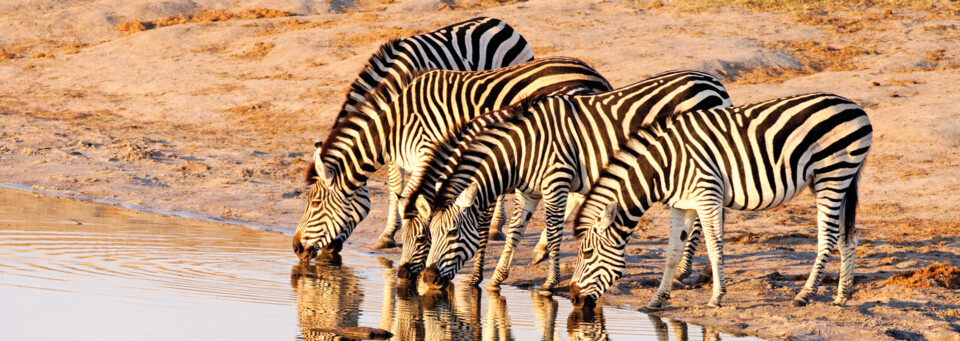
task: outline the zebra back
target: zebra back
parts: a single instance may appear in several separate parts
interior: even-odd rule
[[[525,39],[509,25],[499,19],[483,17],[477,17],[426,33],[402,39],[393,39],[379,47],[350,86],[336,121],[339,122],[353,112],[369,93],[382,84],[386,84],[394,95],[404,88],[411,78],[402,75],[415,70],[444,69],[468,71],[493,69],[525,62],[533,59],[533,53]]]
[[[424,197],[428,203],[434,204],[437,192],[436,184],[442,179],[450,175],[455,169],[466,146],[470,145],[474,138],[482,133],[486,127],[523,115],[531,104],[545,97],[557,95],[574,94],[594,94],[595,88],[585,86],[578,82],[573,83],[559,83],[542,89],[516,103],[503,108],[485,113],[448,132],[443,139],[435,141],[424,146],[421,151],[421,166],[410,179],[414,189],[410,195],[404,211],[404,218],[409,219],[417,216],[416,200],[420,197]]]

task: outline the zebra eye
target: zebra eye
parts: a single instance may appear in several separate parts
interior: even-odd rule
[[[310,205],[312,208],[316,208],[319,207],[320,203],[319,201],[312,201]]]

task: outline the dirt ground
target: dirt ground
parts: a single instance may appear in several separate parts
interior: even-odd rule
[[[409,0],[326,1],[198,0],[37,0],[0,6],[0,182],[41,191],[97,198],[143,209],[181,212],[201,217],[242,222],[291,233],[300,216],[303,200],[301,173],[317,139],[328,133],[348,85],[377,46],[389,38],[409,36],[480,15],[503,18],[526,37],[537,56],[567,56],[585,59],[618,87],[669,69],[696,69],[724,77],[735,105],[813,91],[833,92],[861,103],[873,122],[875,135],[861,187],[857,281],[853,298],[843,308],[830,305],[837,286],[829,279],[809,307],[790,306],[812,264],[815,249],[814,202],[806,193],[782,208],[759,212],[729,212],[726,228],[726,267],[729,283],[724,309],[708,309],[709,285],[677,290],[661,315],[719,327],[727,331],[780,339],[960,339],[960,293],[955,266],[960,266],[960,52],[960,4],[954,1],[820,1],[817,5],[729,0],[670,1],[534,0],[528,2]],[[603,298],[604,303],[640,308],[650,299],[662,271],[667,211],[657,207],[628,246],[629,271]],[[372,178],[374,209],[345,247],[369,251],[385,223],[385,180]],[[546,265],[527,265],[544,218],[538,213],[518,253],[509,283],[532,286],[544,281]],[[572,274],[576,247],[569,236],[562,249],[564,279]],[[836,257],[826,268],[833,279],[838,268]],[[490,255],[485,266],[491,273],[497,257]],[[494,242],[490,254],[497,255],[503,242]],[[398,259],[396,249],[381,254]],[[706,261],[701,250],[697,267]]]

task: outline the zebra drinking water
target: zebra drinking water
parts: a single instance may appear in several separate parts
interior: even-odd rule
[[[461,144],[462,154],[456,166],[438,191],[433,205],[424,205],[423,210],[433,211],[429,230],[432,235],[424,279],[431,286],[442,287],[451,280],[467,260],[477,254],[478,262],[483,258],[482,239],[493,199],[509,191],[518,190],[516,213],[509,229],[509,236],[496,272],[487,287],[496,288],[507,275],[514,248],[541,199],[545,201],[550,269],[546,280],[540,289],[548,289],[557,284],[559,275],[559,248],[560,234],[568,193],[588,191],[608,160],[631,132],[661,117],[684,111],[729,106],[729,97],[720,81],[708,74],[691,71],[674,71],[660,74],[621,89],[595,95],[549,97],[512,108],[517,115],[502,122],[489,125],[468,144]],[[476,285],[482,278],[482,269],[474,269],[473,281]]]
[[[499,19],[483,17],[478,17],[441,28],[434,31],[402,39],[395,39],[381,46],[369,60],[357,78],[351,85],[332,131],[339,131],[338,127],[349,123],[346,119],[356,113],[371,92],[378,91],[388,104],[414,78],[410,75],[432,69],[444,69],[466,71],[492,70],[533,60],[532,50],[524,38],[514,29]],[[390,198],[387,225],[378,240],[377,248],[395,247],[394,235],[400,224],[398,217],[402,175],[398,166],[390,163]],[[350,209],[349,223],[345,221],[332,224],[355,224],[364,218],[369,211],[369,200],[367,188],[363,188],[352,198],[353,202],[346,204]],[[293,243],[295,254],[304,254],[303,241],[296,237]],[[332,240],[319,246],[325,249]],[[307,209],[304,215],[305,220],[311,210]],[[317,198],[309,197],[308,202]],[[304,226],[301,222],[298,231]]]
[[[609,83],[596,71],[581,61],[570,58],[546,58],[496,70],[471,72],[442,70],[427,71],[421,75],[411,74],[416,78],[390,102],[379,89],[368,94],[367,101],[346,117],[342,121],[315,153],[313,166],[307,170],[311,186],[303,216],[294,237],[294,250],[303,262],[315,257],[321,247],[337,252],[358,222],[369,212],[369,202],[365,184],[369,175],[384,165],[391,164],[391,179],[400,179],[398,168],[416,169],[419,154],[424,145],[438,140],[467,121],[485,112],[509,105],[529,96],[583,88],[606,90],[610,88]],[[391,187],[400,188],[401,180],[391,181]]]
[[[859,176],[872,140],[872,127],[866,113],[854,102],[835,95],[819,93],[777,99],[738,107],[696,111],[665,118],[631,136],[588,193],[576,220],[575,235],[581,243],[576,268],[570,288],[570,296],[575,305],[591,309],[601,294],[622,275],[625,266],[624,249],[636,223],[653,203],[658,202],[671,206],[671,223],[664,275],[657,293],[647,307],[658,310],[669,297],[674,268],[680,256],[680,245],[689,235],[693,220],[700,218],[713,271],[713,293],[708,306],[719,307],[725,291],[722,250],[723,209],[758,210],[780,206],[807,187],[813,193],[817,204],[818,238],[816,260],[805,286],[794,299],[794,305],[806,305],[819,286],[825,262],[839,241],[841,266],[836,304],[843,304],[851,295],[857,238],[855,228]]]

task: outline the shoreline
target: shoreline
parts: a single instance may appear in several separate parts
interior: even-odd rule
[[[743,8],[722,1],[707,10],[676,1],[600,1],[456,2],[452,9],[432,0],[399,0],[390,3],[358,2],[343,12],[324,3],[302,10],[282,1],[272,10],[292,12],[295,16],[206,22],[194,21],[129,33],[114,27],[130,20],[154,23],[169,16],[203,11],[199,8],[152,6],[149,0],[128,1],[123,8],[97,3],[50,4],[43,17],[40,7],[9,6],[10,17],[0,18],[0,74],[0,164],[2,186],[104,202],[132,209],[249,226],[260,230],[292,234],[304,206],[302,174],[314,150],[313,141],[329,133],[346,88],[375,49],[384,41],[481,15],[500,18],[521,32],[537,56],[581,57],[619,87],[670,69],[696,69],[722,77],[735,105],[807,92],[833,92],[863,105],[874,126],[874,141],[862,180],[858,219],[857,282],[846,308],[829,305],[837,286],[825,283],[808,307],[787,306],[802,283],[794,278],[808,274],[815,248],[815,208],[808,192],[782,207],[765,211],[728,213],[724,239],[728,291],[724,309],[704,309],[710,286],[678,289],[659,316],[675,316],[783,339],[833,339],[960,338],[960,294],[924,276],[924,268],[945,261],[952,267],[960,266],[960,144],[960,88],[960,12],[951,1],[937,1],[934,7],[854,6]],[[651,296],[662,272],[668,211],[656,205],[635,233],[627,249],[628,272],[602,297],[605,304],[642,307]],[[370,178],[372,211],[347,241],[346,249],[398,259],[399,249],[380,251],[371,249],[384,226],[387,201],[385,171]],[[517,250],[508,284],[534,287],[545,279],[546,264],[530,265],[533,244],[544,225],[542,212],[535,214]],[[561,249],[561,286],[569,281],[577,250],[566,228]],[[503,242],[491,243],[484,269],[489,277]],[[97,14],[66,27],[57,19],[77,12]],[[232,14],[249,10],[229,1],[210,0]],[[900,272],[920,274],[915,284],[890,280]],[[827,263],[827,275],[835,277],[838,260]],[[701,249],[693,264],[697,271],[706,260]],[[409,20],[421,13],[430,13],[429,20]]]

